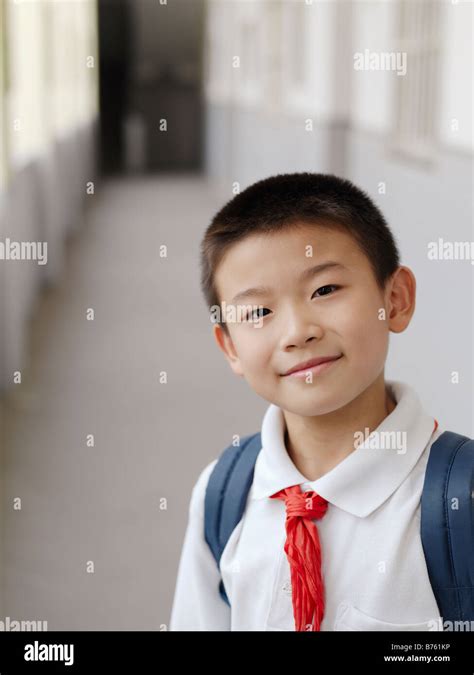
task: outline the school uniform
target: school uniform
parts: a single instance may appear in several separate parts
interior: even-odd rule
[[[219,569],[204,536],[204,502],[206,486],[217,459],[203,469],[193,489],[189,507],[189,518],[180,559],[169,630],[191,630],[295,631],[290,568],[285,550],[285,503],[270,497],[284,488],[298,484],[302,491],[312,490],[328,501],[327,513],[316,523],[321,549],[321,571],[324,582],[324,614],[319,630],[324,631],[430,631],[440,630],[441,618],[430,583],[420,536],[420,502],[430,447],[443,432],[432,416],[425,412],[415,391],[410,385],[397,381],[386,381],[397,405],[375,430],[380,437],[404,439],[397,447],[374,447],[369,438],[329,472],[314,481],[308,481],[293,464],[284,444],[285,424],[282,409],[271,403],[265,413],[261,429],[261,449],[257,457],[253,481],[243,517],[232,533],[223,552]],[[223,601],[218,589],[221,576],[231,607]]]

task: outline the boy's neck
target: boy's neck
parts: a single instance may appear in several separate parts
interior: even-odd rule
[[[356,431],[364,433],[366,428],[372,433],[397,405],[386,386],[383,372],[380,377],[358,397],[345,406],[329,414],[311,417],[304,417],[283,410],[286,425],[284,440],[288,454],[299,471],[310,481],[316,480],[328,472],[355,450],[354,440]]]

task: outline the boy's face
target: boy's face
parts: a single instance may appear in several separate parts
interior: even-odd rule
[[[234,245],[227,253],[216,272],[216,284],[223,305],[260,307],[254,313],[254,323],[247,321],[228,323],[229,337],[219,325],[214,326],[215,338],[235,373],[244,377],[257,394],[285,410],[304,416],[322,415],[340,408],[356,398],[376,380],[383,371],[388,348],[390,330],[400,332],[407,326],[414,310],[415,279],[408,268],[400,268],[402,275],[394,274],[382,292],[378,286],[369,261],[352,237],[344,231],[317,225],[298,224],[279,233],[268,235],[255,234]],[[320,371],[306,371],[302,377],[283,374],[306,360],[327,356],[341,356]],[[299,278],[306,269],[329,262],[337,264],[304,279]],[[257,286],[269,287],[262,295],[250,295],[234,301],[236,294]]]

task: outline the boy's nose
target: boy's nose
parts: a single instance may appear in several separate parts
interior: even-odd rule
[[[314,340],[319,340],[323,336],[324,332],[321,326],[315,324],[314,321],[310,323],[301,320],[287,327],[281,340],[281,346],[283,350],[294,348],[299,348],[303,347],[310,342]]]

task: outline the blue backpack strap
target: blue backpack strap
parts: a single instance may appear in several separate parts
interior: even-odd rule
[[[239,446],[229,445],[221,454],[209,478],[205,494],[204,519],[205,538],[219,567],[223,550],[232,532],[241,519],[245,508],[248,494],[253,480],[254,468],[257,456],[261,448],[261,434],[259,433],[242,438]],[[231,606],[221,578],[219,586],[219,592],[224,601]]]
[[[474,536],[473,487],[474,441],[465,436],[446,430],[431,447],[425,477],[421,502],[421,536],[430,580],[443,621],[474,621]]]

